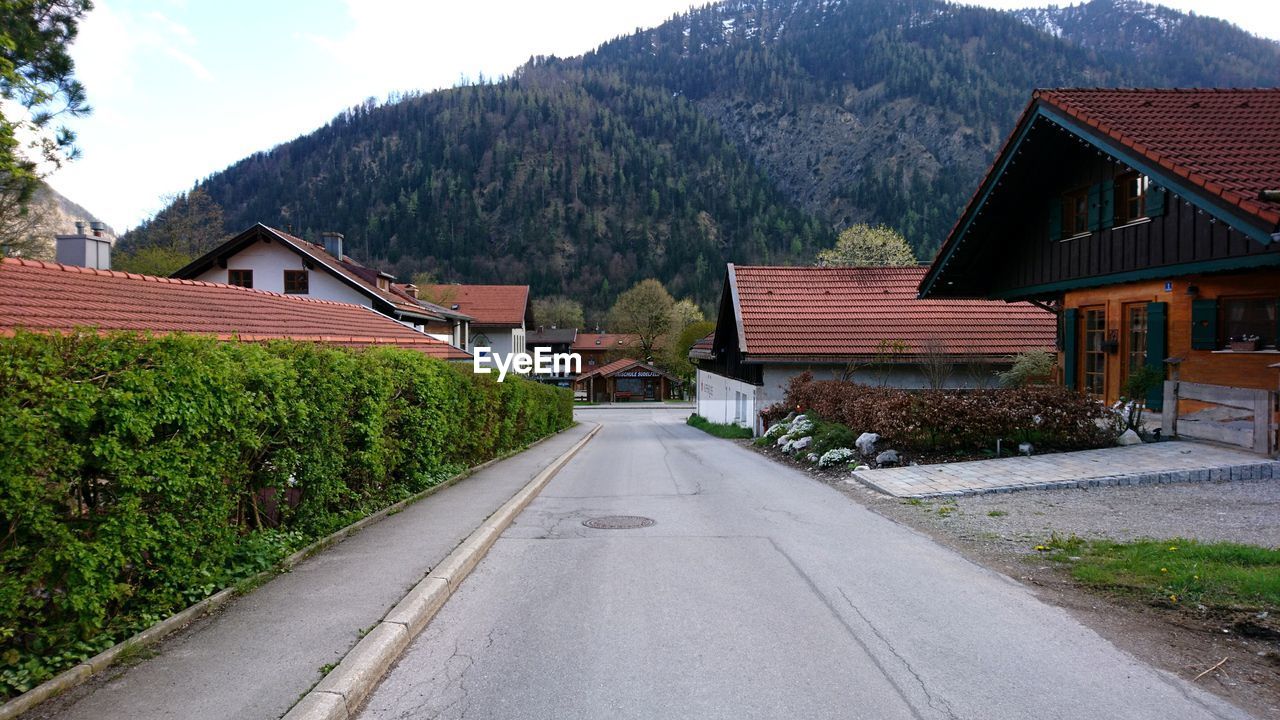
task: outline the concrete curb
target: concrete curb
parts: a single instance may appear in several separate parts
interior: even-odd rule
[[[388,612],[380,623],[360,640],[322,680],[285,714],[283,720],[345,720],[354,715],[384,674],[417,634],[424,628],[512,522],[552,479],[599,431],[602,426],[598,425],[531,480],[438,564]]]
[[[238,595],[237,587],[256,587],[278,574],[289,570],[316,553],[341,541],[370,525],[460,481],[488,467],[534,447],[574,427],[575,424],[536,441],[523,448],[509,452],[470,468],[438,484],[365,517],[322,538],[288,556],[271,568],[220,591],[155,624],[0,705],[0,720],[11,720],[41,704],[74,688],[116,663],[126,651],[141,649],[154,644],[202,617],[217,611]]]

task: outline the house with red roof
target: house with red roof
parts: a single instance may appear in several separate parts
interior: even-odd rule
[[[1033,301],[1057,312],[1060,379],[1067,386],[1112,403],[1123,394],[1126,380],[1143,366],[1168,374],[1176,364],[1181,382],[1265,391],[1277,389],[1280,327],[1280,88],[1264,89],[1057,89],[1036,91],[919,285],[920,296],[940,300],[971,298]],[[1161,387],[1147,396],[1147,407],[1163,407]]]
[[[820,379],[847,379],[874,385],[921,389],[988,386],[996,372],[1006,368],[1014,354],[1053,347],[1056,326],[1053,314],[1029,302],[918,299],[916,290],[928,270],[923,267],[752,267],[729,264],[713,336],[696,343],[689,355],[697,367],[697,413],[712,421],[760,429],[759,411],[783,400],[790,380],[805,371]]]
[[[593,402],[654,401],[671,399],[673,389],[680,383],[673,375],[638,359],[621,358],[612,362],[589,369],[577,376],[574,384],[576,397],[582,397]]]
[[[635,334],[598,332],[598,327],[596,332],[578,332],[571,346],[571,352],[577,353],[582,359],[583,373],[625,357],[633,357],[639,350],[639,337]]]
[[[36,332],[120,331],[157,334],[186,333],[243,341],[295,340],[350,347],[390,346],[413,350],[444,360],[469,361],[471,355],[365,306],[200,281],[164,278],[85,267],[9,258],[0,260],[0,335],[11,335],[21,329]]]
[[[470,337],[463,347],[472,352],[478,347],[489,347],[494,356],[504,356],[510,353],[523,353],[527,351],[526,331],[533,323],[529,285],[482,285],[438,284],[419,287],[420,297],[452,312],[462,313],[470,317]]]
[[[418,289],[411,284],[397,283],[394,276],[362,265],[345,253],[343,234],[324,232],[321,243],[313,243],[283,231],[258,223],[175,272],[172,277],[264,290],[276,293],[366,306],[389,317],[461,348],[465,347],[471,318],[457,310],[438,306],[419,298]]]

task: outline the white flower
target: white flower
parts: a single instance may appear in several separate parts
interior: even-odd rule
[[[848,448],[835,448],[824,453],[818,461],[819,467],[827,467],[848,462],[855,455],[854,451]]]
[[[795,418],[790,427],[789,434],[796,436],[802,436],[810,431],[814,428],[814,423],[806,416],[802,415]]]

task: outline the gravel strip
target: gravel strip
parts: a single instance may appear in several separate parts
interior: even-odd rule
[[[981,543],[1033,545],[1054,534],[1127,540],[1142,538],[1168,539],[1177,537],[1207,541],[1229,541],[1268,547],[1280,547],[1280,480],[1263,480],[1058,490],[1030,490],[1013,493],[908,501],[886,498],[883,502],[903,505],[902,511],[924,516],[927,523],[964,539]]]

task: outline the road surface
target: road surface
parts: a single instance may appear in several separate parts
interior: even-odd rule
[[[1248,715],[1164,672],[1138,662],[1009,578],[973,564],[925,537],[865,509],[837,491],[746,449],[683,425],[686,409],[579,410],[578,419],[605,427],[524,512],[373,693],[361,716],[366,720],[397,718],[830,718],[1121,719],[1242,718]],[[641,529],[592,529],[582,521],[610,515],[644,516],[656,522]]]

